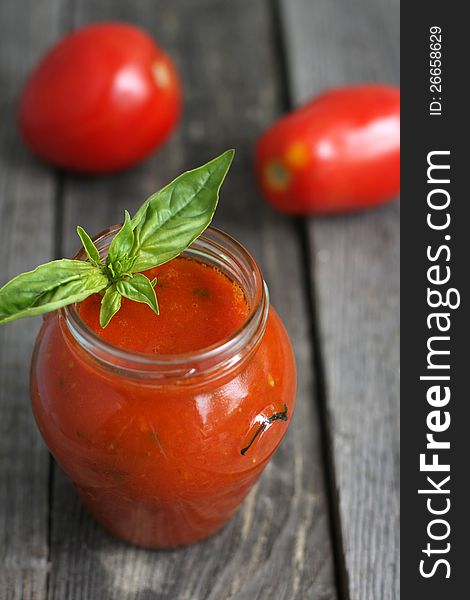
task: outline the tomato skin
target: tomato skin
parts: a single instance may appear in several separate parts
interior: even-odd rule
[[[128,167],[146,157],[169,136],[179,120],[181,112],[182,96],[179,76],[169,57],[158,47],[150,36],[138,27],[122,23],[99,23],[82,27],[59,41],[45,56],[31,74],[25,85],[19,105],[18,122],[22,136],[31,149],[44,159],[59,167],[86,173],[108,173]]]
[[[255,150],[255,168],[258,184],[263,195],[276,208],[289,214],[319,214],[352,211],[372,207],[392,199],[400,192],[400,93],[397,87],[371,84],[336,88],[310,100],[307,104],[281,118],[263,133],[257,142]]]

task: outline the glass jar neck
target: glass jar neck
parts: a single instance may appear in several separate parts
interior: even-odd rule
[[[110,344],[89,328],[81,319],[75,305],[68,306],[60,311],[61,321],[75,342],[95,361],[102,367],[124,376],[178,383],[191,383],[201,378],[205,380],[223,376],[237,367],[251,356],[261,340],[265,330],[269,309],[269,294],[259,268],[253,258],[242,245],[228,235],[211,226],[181,255],[202,262],[218,269],[239,285],[245,294],[249,309],[247,318],[241,327],[232,334],[213,345],[203,349],[182,354],[154,355],[135,352]],[[110,242],[121,226],[114,226],[98,235],[94,240],[102,258],[106,256]],[[83,249],[74,258],[86,260]]]

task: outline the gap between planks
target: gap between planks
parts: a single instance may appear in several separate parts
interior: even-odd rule
[[[337,589],[338,600],[349,600],[349,586],[342,532],[338,491],[328,413],[326,393],[324,358],[322,350],[322,338],[319,327],[319,318],[314,287],[313,264],[312,257],[314,240],[309,240],[306,223],[303,218],[296,218],[296,228],[300,246],[300,254],[303,266],[302,274],[306,299],[308,321],[310,329],[309,333],[313,350],[312,359],[312,364],[316,377],[314,382],[315,396],[311,403],[316,404],[315,408],[320,428],[320,439],[324,470],[325,487],[328,503],[328,519],[333,552],[335,581]],[[289,87],[288,62],[279,0],[270,0],[275,46],[280,76],[280,98],[282,105],[286,112],[294,108],[291,91]]]

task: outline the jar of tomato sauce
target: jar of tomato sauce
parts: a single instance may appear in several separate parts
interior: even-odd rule
[[[210,536],[222,527],[237,509],[282,440],[293,414],[296,386],[295,362],[289,339],[277,313],[269,305],[268,292],[257,263],[238,242],[216,228],[209,228],[178,260],[189,260],[212,270],[242,292],[247,310],[239,326],[208,346],[177,353],[142,352],[108,340],[98,333],[83,316],[80,305],[72,305],[46,317],[36,343],[32,364],[31,379],[32,407],[41,433],[55,459],[68,476],[86,507],[107,530],[126,541],[146,547],[165,548],[189,544]],[[174,304],[186,320],[172,323],[173,330],[165,334],[175,349],[179,339],[190,340],[193,332],[197,335],[197,321],[188,326],[188,319],[196,305],[179,292]],[[110,242],[118,228],[114,227],[94,239],[101,255],[105,256]],[[205,323],[219,322],[223,314],[222,309],[211,309]],[[164,302],[158,289],[161,318],[173,292],[171,282]],[[133,337],[133,323],[129,321],[121,331],[122,336]],[[212,291],[205,287],[194,291],[203,300]],[[172,264],[160,273],[159,281],[163,281]],[[219,287],[215,301],[225,301]],[[82,252],[75,258],[86,259]]]

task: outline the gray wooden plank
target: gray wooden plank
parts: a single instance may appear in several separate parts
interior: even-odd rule
[[[167,147],[138,168],[113,178],[69,178],[66,183],[64,242],[68,254],[76,248],[74,225],[81,222],[91,233],[120,220],[124,207],[134,211],[144,198],[183,170],[197,165],[228,147],[235,146],[238,152],[233,169],[224,189],[216,224],[244,241],[260,262],[271,290],[272,300],[284,319],[295,345],[299,371],[298,410],[285,442],[240,511],[219,535],[196,546],[171,552],[150,552],[120,543],[103,532],[83,510],[63,475],[57,472],[54,499],[50,598],[76,600],[85,598],[223,600],[230,598],[334,599],[333,565],[315,408],[312,403],[313,378],[306,306],[301,288],[302,280],[299,245],[293,223],[269,210],[258,197],[252,181],[251,152],[257,133],[280,112],[280,94],[269,3],[246,0],[231,3],[212,0],[142,1],[137,3],[82,0],[76,4],[75,23],[107,18],[126,19],[144,25],[174,57],[184,78],[186,107],[182,126]]]
[[[26,598],[44,599],[47,571],[48,455],[35,426],[30,406],[28,386],[30,357],[34,339],[40,319],[9,324],[0,328],[0,595],[3,600]],[[50,259],[53,251],[53,238],[55,174],[35,161],[21,144],[15,127],[15,114],[16,102],[22,82],[39,55],[54,38],[58,29],[60,0],[46,0],[40,3],[30,0],[19,3],[12,0],[0,2],[0,252],[1,259],[0,285],[18,273],[35,267],[38,262]]]
[[[399,207],[397,203],[384,208],[359,215],[312,219],[306,225],[312,260],[311,276],[316,297],[326,381],[326,404],[339,505],[345,564],[349,581],[348,592],[353,600],[394,599],[399,597],[399,403],[398,378],[399,294]],[[284,28],[291,97],[296,105],[324,88],[344,83],[366,81],[398,82],[399,5],[397,0],[280,0]]]

